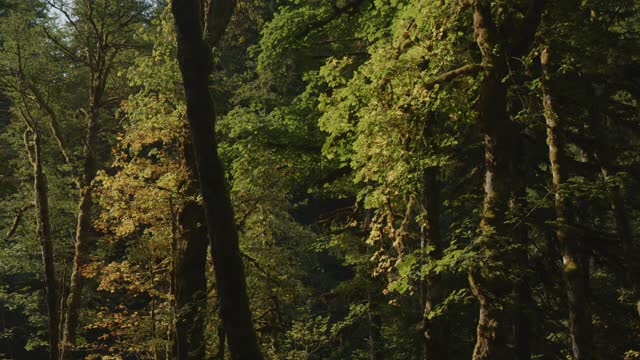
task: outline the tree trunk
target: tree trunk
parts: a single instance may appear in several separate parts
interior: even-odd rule
[[[503,261],[507,256],[497,253],[508,247],[502,244],[506,239],[507,232],[505,224],[505,216],[508,206],[510,192],[509,177],[511,142],[514,135],[507,115],[506,104],[506,87],[501,80],[507,75],[507,66],[503,46],[491,13],[491,1],[475,0],[472,5],[473,11],[474,37],[482,55],[482,63],[485,67],[478,102],[478,120],[484,135],[485,155],[484,201],[479,229],[480,233],[477,245],[480,256],[488,259],[485,264],[471,270],[469,274],[470,286],[480,305],[477,329],[477,338],[473,356],[473,360],[484,360],[505,358],[506,343],[501,328],[502,308],[499,302],[508,292],[509,286],[505,280],[487,274],[496,271],[487,269],[501,257]]]
[[[207,288],[205,270],[208,243],[203,210],[201,206],[194,200],[198,193],[197,174],[192,157],[190,141],[186,141],[183,149],[184,163],[191,176],[189,188],[186,195],[187,199],[186,203],[178,214],[178,229],[174,273],[175,271],[175,300],[176,314],[175,327],[177,360],[195,359],[203,359],[205,355],[204,322],[204,317],[207,301]]]
[[[34,184],[35,200],[37,211],[37,237],[40,243],[45,277],[45,286],[48,320],[48,332],[49,354],[50,359],[54,360],[58,358],[59,333],[58,290],[53,255],[49,207],[48,200],[48,187],[42,165],[40,137],[38,129],[33,129],[33,154],[32,163],[34,170]]]
[[[563,262],[563,279],[567,295],[569,315],[569,328],[573,358],[577,360],[585,360],[592,358],[591,318],[587,296],[587,291],[585,281],[585,264],[581,261],[579,244],[572,231],[569,223],[572,218],[571,206],[561,187],[567,179],[563,152],[564,146],[561,134],[560,120],[555,108],[554,99],[550,82],[551,75],[549,53],[548,49],[544,49],[541,56],[541,62],[543,70],[543,77],[542,90],[544,115],[547,126],[547,142],[549,149],[549,157],[555,194],[555,205],[557,220],[557,226],[556,235],[558,240]]]
[[[100,101],[96,90],[92,90],[90,110],[87,116],[87,124],[84,149],[84,158],[82,172],[82,177],[79,182],[80,186],[80,194],[78,206],[74,256],[66,308],[66,312],[60,358],[64,360],[71,358],[76,342],[76,334],[81,303],[81,295],[83,284],[82,268],[88,264],[90,251],[93,246],[94,240],[91,217],[92,201],[92,193],[91,184],[96,174],[95,160],[93,155],[97,132],[98,109],[95,104]]]
[[[209,92],[208,77],[212,69],[210,48],[204,39],[201,21],[200,0],[174,0],[172,4],[176,24],[178,44],[178,58],[184,86],[187,108],[187,115],[189,122],[208,232],[211,243],[211,248],[222,319],[232,358],[244,360],[263,359],[254,328],[246,290],[246,281],[239,246],[239,237],[235,222],[234,213],[226,183],[223,165],[219,157],[215,133],[215,113],[214,104]],[[221,16],[213,16],[208,23],[227,25],[228,19]],[[219,1],[213,3],[214,7],[233,6],[233,1]],[[224,14],[230,17],[230,11]]]

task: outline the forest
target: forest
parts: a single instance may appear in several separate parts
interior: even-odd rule
[[[41,360],[392,360],[587,360],[640,359],[640,0],[0,0],[0,359]]]

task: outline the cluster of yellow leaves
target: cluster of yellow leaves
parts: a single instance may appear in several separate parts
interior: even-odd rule
[[[152,283],[151,274],[143,269],[141,269],[139,265],[133,264],[126,260],[121,262],[113,262],[103,267],[101,273],[99,286],[96,290],[105,291],[112,293],[119,290],[125,290],[129,295],[136,296],[145,293],[149,293],[152,288]]]

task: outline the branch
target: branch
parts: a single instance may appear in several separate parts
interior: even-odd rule
[[[456,69],[445,73],[440,75],[434,79],[422,84],[423,87],[427,90],[433,89],[436,85],[448,82],[460,76],[466,75],[470,75],[480,71],[486,68],[486,65],[478,64],[469,64]]]
[[[33,167],[34,166],[36,165],[34,156],[33,151],[30,144],[29,143],[29,135],[33,133],[34,132],[30,129],[32,128],[27,128],[23,134],[23,140],[25,148],[27,152],[28,158]]]
[[[27,210],[34,206],[34,205],[35,204],[31,203],[26,205],[19,209],[13,222],[12,225],[8,231],[5,236],[5,240],[9,240],[15,233],[23,215]]]
[[[66,163],[70,166],[73,172],[73,164],[69,155],[68,148],[62,138],[56,113],[54,111],[45,100],[43,95],[33,84],[29,83],[28,87],[34,96],[33,100],[37,103],[40,108],[46,112],[50,120],[49,124],[53,135],[64,158]]]
[[[205,31],[204,36],[206,42],[212,47],[217,45],[224,34],[227,28],[236,4],[236,0],[209,0],[205,2],[205,10],[203,31]]]
[[[57,39],[51,34],[49,33],[47,29],[43,26],[42,28],[47,38],[53,42],[62,52],[68,56],[73,60],[76,62],[84,64],[90,67],[91,68],[93,67],[91,63],[87,61],[82,59],[75,54],[69,49],[65,46]]]
[[[281,281],[275,278],[265,270],[259,262],[255,259],[244,252],[240,251],[241,256],[248,260],[249,260],[249,262],[253,264],[255,268],[264,274],[267,279],[278,285],[281,285]]]
[[[64,15],[65,19],[68,23],[72,25],[72,26],[79,35],[81,33],[78,27],[76,22],[72,19],[71,15],[65,10],[62,4],[60,5],[56,5],[54,1],[47,0],[46,3],[54,9]]]

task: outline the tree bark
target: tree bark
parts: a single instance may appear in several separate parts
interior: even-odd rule
[[[203,209],[201,205],[196,202],[195,198],[198,193],[197,174],[189,141],[185,141],[183,150],[184,164],[190,175],[189,185],[186,192],[187,201],[178,214],[178,229],[174,270],[175,274],[175,297],[176,317],[175,324],[176,360],[204,359],[205,354],[204,323],[204,317],[207,301],[207,289],[205,269],[208,242]]]
[[[37,212],[37,222],[36,226],[37,237],[40,244],[44,270],[45,280],[45,287],[48,321],[48,331],[49,359],[54,360],[58,358],[59,335],[58,290],[53,255],[53,251],[48,198],[48,187],[43,169],[41,153],[41,143],[39,130],[32,125],[31,129],[33,137],[32,142],[33,147],[29,154],[33,167],[35,200]],[[24,145],[30,147],[29,143]]]
[[[572,216],[570,203],[563,191],[562,186],[567,179],[564,155],[564,146],[561,131],[560,119],[556,110],[551,83],[550,55],[548,49],[544,49],[541,56],[541,62],[543,73],[542,91],[544,116],[547,124],[547,142],[549,149],[549,157],[555,194],[555,206],[557,221],[556,237],[559,243],[563,264],[563,279],[567,295],[569,315],[569,327],[573,359],[580,360],[592,359],[592,350],[591,317],[587,295],[585,280],[586,267],[580,257],[580,247],[577,239],[572,233],[570,223]]]
[[[219,341],[217,345],[217,350],[214,356],[213,355],[213,359],[218,360],[224,360],[225,358],[225,348],[226,336],[224,328],[225,327],[221,325],[217,327],[217,332]]]
[[[472,5],[473,13],[474,37],[482,55],[482,61],[485,68],[481,85],[478,103],[478,120],[484,136],[485,158],[484,200],[479,229],[480,233],[477,245],[480,256],[487,259],[485,264],[479,266],[469,272],[469,280],[471,288],[479,303],[480,308],[477,329],[477,339],[473,354],[473,360],[483,360],[505,358],[506,343],[501,328],[501,320],[503,316],[499,302],[507,292],[509,286],[501,276],[488,275],[498,269],[487,270],[500,257],[507,258],[497,253],[506,246],[500,246],[506,239],[505,215],[508,208],[510,191],[509,180],[510,157],[513,135],[512,126],[508,118],[506,107],[506,87],[501,80],[507,75],[507,66],[504,45],[499,36],[491,11],[491,2],[484,0],[474,0]]]
[[[101,97],[102,89],[93,89],[90,98],[91,103],[87,118],[87,126],[85,135],[84,156],[82,171],[82,177],[79,181],[80,187],[80,195],[78,204],[75,243],[75,250],[66,308],[60,359],[65,360],[71,358],[76,342],[76,334],[81,303],[81,294],[84,281],[82,273],[82,268],[88,264],[90,251],[94,243],[94,235],[92,229],[91,211],[92,207],[92,193],[91,184],[96,174],[95,158],[93,154],[97,133],[98,104]]]
[[[178,59],[183,79],[187,108],[187,115],[189,122],[203,203],[208,234],[211,242],[211,249],[220,304],[221,315],[232,358],[244,360],[263,359],[254,328],[246,290],[246,281],[239,246],[239,237],[235,222],[234,213],[226,183],[223,165],[219,157],[215,132],[215,110],[208,86],[208,77],[212,69],[210,46],[205,42],[202,26],[201,2],[196,0],[174,0],[172,4],[176,24],[178,44]],[[227,25],[231,12],[222,10],[234,7],[233,0],[213,2],[213,17],[208,19],[208,29],[217,24]],[[219,34],[210,30],[208,34]]]

